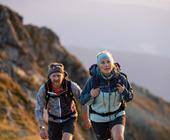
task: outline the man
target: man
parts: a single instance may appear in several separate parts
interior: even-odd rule
[[[48,79],[46,83],[42,84],[37,94],[36,99],[36,104],[35,113],[40,129],[40,136],[42,139],[57,140],[72,140],[75,128],[75,125],[77,118],[78,115],[76,107],[76,100],[79,101],[80,93],[81,95],[81,90],[79,86],[74,82],[67,79],[67,73],[65,72],[63,64],[59,63],[51,63],[48,68]],[[48,115],[48,133],[45,126],[44,117],[43,119],[44,109],[47,109]],[[84,117],[89,114],[87,114],[87,109],[84,105],[83,111],[84,109],[85,114],[83,118],[85,119],[89,117]],[[88,125],[88,123],[90,128],[90,124],[87,121],[86,125]]]

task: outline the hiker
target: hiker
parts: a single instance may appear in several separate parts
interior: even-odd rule
[[[129,85],[130,85],[126,78],[117,71],[114,64],[114,60],[110,52],[106,51],[102,51],[97,54],[97,64],[92,65],[90,69],[90,73],[91,77],[88,80],[84,87],[81,95],[80,98],[81,103],[84,105],[84,104],[89,105],[90,118],[92,125],[93,128],[97,138],[97,140],[106,140],[111,137],[115,140],[124,140],[124,135],[125,125],[126,121],[125,106],[122,105],[122,102],[128,102],[132,100],[133,98],[133,94],[132,90]]]
[[[67,75],[68,75],[64,68],[63,64],[59,63],[51,63],[48,67],[48,81],[41,85],[41,86],[37,94],[36,99],[36,105],[35,112],[36,118],[38,122],[40,130],[40,136],[42,139],[57,140],[72,140],[75,128],[75,125],[77,118],[78,115],[76,107],[76,101],[79,101],[79,99],[81,91],[80,87],[74,82],[70,80],[68,80]],[[48,115],[48,133],[45,126],[45,122],[43,117],[44,113],[44,109],[47,109]],[[85,106],[83,107],[84,113],[87,113],[88,108]],[[89,117],[85,117],[83,118],[87,118]],[[88,124],[87,122],[86,125]]]

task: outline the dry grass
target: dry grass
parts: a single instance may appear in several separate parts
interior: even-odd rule
[[[0,139],[3,140],[7,140],[16,139],[19,137],[21,137],[29,135],[35,135],[37,131],[37,126],[35,121],[34,114],[33,110],[34,110],[32,103],[27,98],[23,92],[20,86],[11,79],[8,75],[4,73],[0,73],[0,111],[1,115],[0,120],[1,121],[0,126]]]
[[[39,135],[32,135],[24,137],[17,139],[20,140],[41,140]]]
[[[1,50],[0,53],[0,58],[3,59],[7,59],[8,57],[8,56],[6,52]]]
[[[151,100],[145,97],[138,97],[140,98],[136,98],[134,101],[136,104],[145,110],[149,112],[151,112],[155,114],[159,114],[160,112],[157,111],[159,110],[155,109],[158,107],[156,103],[149,101]]]

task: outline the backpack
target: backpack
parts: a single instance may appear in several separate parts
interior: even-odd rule
[[[121,105],[119,109],[113,112],[103,113],[99,113],[95,111],[91,108],[91,105],[89,106],[90,112],[91,113],[97,114],[103,116],[107,116],[118,113],[119,112],[122,110],[124,110],[126,107],[127,106],[125,101],[123,100],[121,100]],[[93,64],[89,69],[90,77],[91,75],[92,81],[93,89],[99,88],[100,81],[98,76],[93,74],[91,71],[93,66],[94,67],[95,67],[96,70],[98,66],[96,65],[98,64]],[[121,76],[125,77],[127,80],[127,75],[121,72],[116,72],[116,79],[115,83],[120,84],[122,85],[121,78]]]
[[[62,94],[58,95],[52,95],[48,93],[51,92],[52,92],[52,86],[49,85],[51,85],[51,81],[49,78],[47,82],[45,82],[45,98],[46,104],[45,105],[45,109],[47,109],[48,103],[50,98],[52,97],[53,98],[62,96],[60,95]],[[70,98],[71,96],[71,98],[76,104],[76,100],[73,93],[71,89],[71,81],[69,80],[64,79],[63,84],[62,82],[63,86],[64,90],[65,88],[65,93],[61,93],[63,94],[67,94]]]
[[[98,76],[96,75],[94,75],[94,73],[92,69],[95,69],[95,71],[98,71],[98,67],[97,64],[93,64],[89,69],[90,76],[92,77],[93,89],[94,87],[94,89],[99,87],[99,81],[100,83]],[[121,72],[119,72],[115,71],[116,77],[115,75],[116,79],[116,82],[122,85],[121,80],[121,76],[125,77],[126,80],[128,80],[127,75],[125,73]]]

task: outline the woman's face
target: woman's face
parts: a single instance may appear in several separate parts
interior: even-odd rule
[[[106,58],[107,59],[102,59],[99,64],[100,65],[98,65],[101,72],[105,75],[107,75],[111,73],[113,68],[113,65],[110,60]]]

